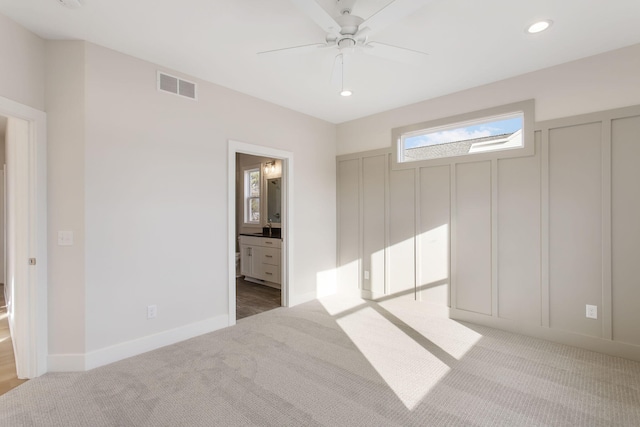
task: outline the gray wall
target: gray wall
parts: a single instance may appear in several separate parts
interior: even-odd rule
[[[640,180],[640,106],[536,123],[534,156],[480,161],[451,160],[450,164],[393,171],[390,166],[390,148],[338,156],[338,276],[340,290],[361,293],[366,297],[409,297],[450,308],[451,317],[524,333],[640,360],[640,309],[640,267],[636,257],[640,250],[640,193],[636,187]],[[598,320],[585,317],[585,304],[598,305]]]

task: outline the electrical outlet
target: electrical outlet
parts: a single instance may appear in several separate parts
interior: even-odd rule
[[[147,308],[147,319],[153,319],[157,317],[157,306],[155,305],[149,305]]]
[[[364,278],[365,280],[369,280],[370,279],[370,275],[369,271],[366,271],[365,269],[364,274]]]
[[[586,308],[586,317],[589,318],[593,319],[597,319],[597,306],[595,305],[588,305],[587,303]]]

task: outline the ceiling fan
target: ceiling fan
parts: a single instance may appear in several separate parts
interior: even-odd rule
[[[260,55],[267,55],[289,53],[307,53],[316,51],[320,49],[334,49],[338,51],[334,61],[332,76],[332,81],[336,81],[339,74],[342,88],[341,95],[350,96],[352,92],[344,87],[344,74],[345,64],[352,53],[359,51],[395,61],[412,63],[421,62],[427,57],[426,53],[415,50],[369,40],[369,37],[388,26],[401,20],[424,6],[433,0],[392,0],[384,7],[368,18],[364,19],[351,13],[356,0],[336,0],[337,10],[338,15],[335,19],[314,0],[289,0],[326,32],[325,41],[323,42],[259,52]]]

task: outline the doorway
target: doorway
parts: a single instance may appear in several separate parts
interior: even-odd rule
[[[17,376],[22,379],[34,378],[47,372],[48,339],[47,320],[47,269],[46,138],[45,113],[0,96],[0,116],[7,117],[6,142],[6,249],[6,268],[4,282],[4,293],[7,298],[7,320],[11,331]]]
[[[282,160],[271,157],[257,156],[237,152],[236,157],[236,285],[236,320],[255,315],[281,306],[281,207]]]
[[[236,204],[236,187],[237,169],[236,158],[238,154],[254,156],[278,161],[280,165],[281,177],[280,186],[281,207],[280,234],[279,238],[272,240],[270,244],[279,246],[277,254],[280,259],[279,279],[280,285],[280,306],[288,306],[291,287],[291,263],[289,257],[291,253],[293,228],[290,208],[292,201],[292,184],[291,180],[293,165],[293,154],[282,150],[229,140],[228,172],[228,239],[229,275],[228,279],[229,287],[229,325],[235,325],[238,316],[245,315],[237,312],[238,294],[236,290],[237,283],[236,264],[236,255],[240,249],[236,227],[237,216],[240,212]],[[277,255],[272,248],[260,248],[260,237],[266,238],[266,234],[259,236],[263,231],[262,226],[267,225],[263,218],[258,221],[252,217],[255,237],[258,241],[253,240],[243,241],[243,245],[256,245],[249,253],[273,257]],[[270,270],[271,266],[267,265],[261,271],[268,276],[253,273],[246,275],[242,280],[258,278],[258,282],[263,279],[268,279],[276,274],[274,270]],[[270,298],[274,300],[274,293],[265,287],[253,289],[260,292],[253,295],[265,302],[264,293],[271,293]],[[240,284],[250,286],[257,283],[250,280]],[[274,230],[267,228],[264,232],[271,234]],[[244,266],[244,272],[246,272],[252,266]],[[265,247],[270,243],[263,239]],[[268,212],[263,207],[264,215]],[[260,168],[265,167],[260,162]],[[257,255],[254,260],[258,259]]]
[[[6,151],[5,147],[8,119],[6,116],[0,116],[0,396],[25,381],[18,378],[17,373],[14,347],[14,341],[11,335],[11,329],[9,323],[9,312],[8,301],[10,301],[10,293],[8,287],[5,286],[6,280],[5,268],[6,260],[6,242],[5,238],[6,222],[5,202],[6,198],[5,173],[5,163]]]

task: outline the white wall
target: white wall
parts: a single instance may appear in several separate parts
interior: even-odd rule
[[[640,73],[640,44],[530,73],[449,95],[403,107],[337,125],[338,154],[344,154],[389,147],[391,143],[391,129],[415,123],[419,123],[528,99],[536,99],[535,118],[539,121],[640,104],[640,85],[637,80]]]
[[[176,329],[209,328],[227,321],[227,206],[227,147],[229,138],[292,152],[295,160],[293,204],[296,252],[291,256],[295,271],[291,281],[292,301],[301,301],[315,296],[318,273],[335,267],[335,126],[209,83],[198,81],[198,102],[156,91],[157,66],[98,46],[86,44],[86,111],[85,175],[86,245],[86,350],[97,358],[107,348]],[[146,320],[146,307],[149,303],[158,305],[158,319]],[[326,230],[322,233],[317,232],[319,225]]]
[[[45,51],[45,42],[40,38],[0,13],[0,57],[2,61],[0,68],[0,96],[4,97],[40,110],[44,110]]]
[[[48,299],[49,352],[53,355],[81,358],[86,349],[85,262],[85,106],[85,43],[48,41],[46,50],[47,64],[46,87],[46,108],[48,116],[48,149],[47,153],[48,173],[48,251],[49,263],[48,282],[49,286]],[[74,235],[73,246],[57,246],[58,231],[71,231]],[[53,358],[51,362],[53,369],[62,369],[66,361]]]
[[[0,95],[48,113],[49,269],[49,361],[52,370],[76,370],[102,364],[226,324],[228,295],[226,239],[227,145],[231,139],[293,152],[295,169],[292,213],[296,250],[292,255],[291,302],[300,302],[315,297],[318,281],[335,268],[335,125],[200,80],[198,102],[156,92],[156,65],[82,42],[46,42],[0,14]],[[74,231],[74,246],[57,246],[57,231]],[[158,319],[146,321],[146,305],[158,305]]]

